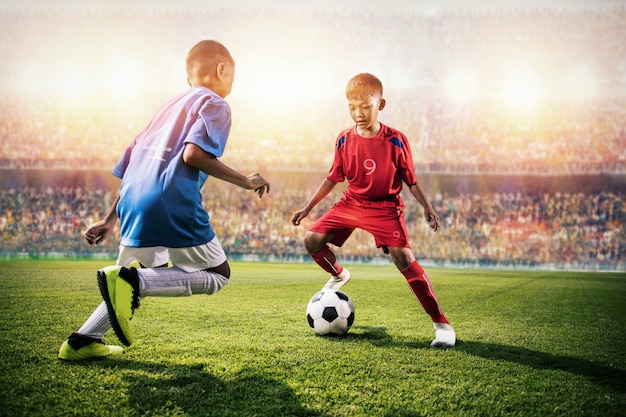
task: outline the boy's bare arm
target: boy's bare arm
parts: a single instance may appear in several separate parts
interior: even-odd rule
[[[440,219],[428,199],[419,182],[417,182],[409,187],[411,193],[424,209],[424,216],[427,222],[433,231],[437,231],[440,225]]]
[[[325,179],[319,186],[309,201],[307,202],[305,206],[293,214],[292,223],[294,226],[298,226],[303,218],[305,218],[314,207],[325,197],[329,194],[336,185],[336,183],[329,180]]]
[[[196,145],[187,143],[183,152],[183,161],[192,167],[200,170],[212,176],[222,180],[236,185],[245,189],[254,189],[260,197],[266,192],[270,192],[270,183],[257,173],[246,176],[240,173],[219,161],[216,157],[206,152]]]

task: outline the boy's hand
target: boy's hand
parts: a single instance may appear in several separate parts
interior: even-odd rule
[[[270,189],[270,185],[268,181],[263,178],[260,174],[256,173],[257,174],[251,174],[247,176],[250,181],[251,185],[251,189],[254,189],[259,196],[260,199],[265,193],[269,193]]]
[[[108,224],[103,220],[94,223],[85,231],[83,235],[90,247],[92,247],[102,242],[108,235],[112,233],[113,229],[112,225]]]
[[[308,214],[310,210],[309,209],[305,207],[295,212],[292,218],[292,223],[295,227],[296,226],[300,225],[302,219],[304,219]]]
[[[432,230],[436,232],[440,226],[440,219],[438,215],[434,212],[425,212],[424,216],[425,216],[427,222]]]

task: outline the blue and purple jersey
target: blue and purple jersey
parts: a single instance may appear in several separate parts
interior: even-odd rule
[[[215,235],[210,223],[208,214],[202,205],[201,188],[209,175],[186,164],[182,158],[185,143],[193,143],[217,158],[223,154],[231,127],[231,111],[227,102],[211,90],[203,87],[194,87],[172,99],[161,107],[148,125],[132,142],[114,168],[113,175],[122,179],[117,213],[120,220],[121,244],[128,247],[145,247],[162,246],[175,248],[195,246],[211,241]]]

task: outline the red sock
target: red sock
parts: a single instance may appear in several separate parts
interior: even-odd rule
[[[343,271],[343,267],[337,262],[335,253],[332,251],[328,245],[325,245],[320,251],[311,255],[314,261],[324,270],[334,276],[339,275]]]
[[[430,281],[426,273],[416,260],[407,267],[400,271],[405,277],[413,293],[417,297],[427,314],[429,314],[433,322],[444,323],[449,323],[442,312],[439,305]]]

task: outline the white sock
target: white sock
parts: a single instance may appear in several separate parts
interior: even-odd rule
[[[186,272],[176,267],[168,267],[170,268],[137,269],[139,276],[140,297],[152,296],[171,297],[190,296],[193,294],[213,294],[225,287],[228,283],[228,279],[221,275],[203,270],[192,272]]]
[[[77,333],[99,339],[103,337],[111,327],[105,302],[102,302],[77,332]]]

